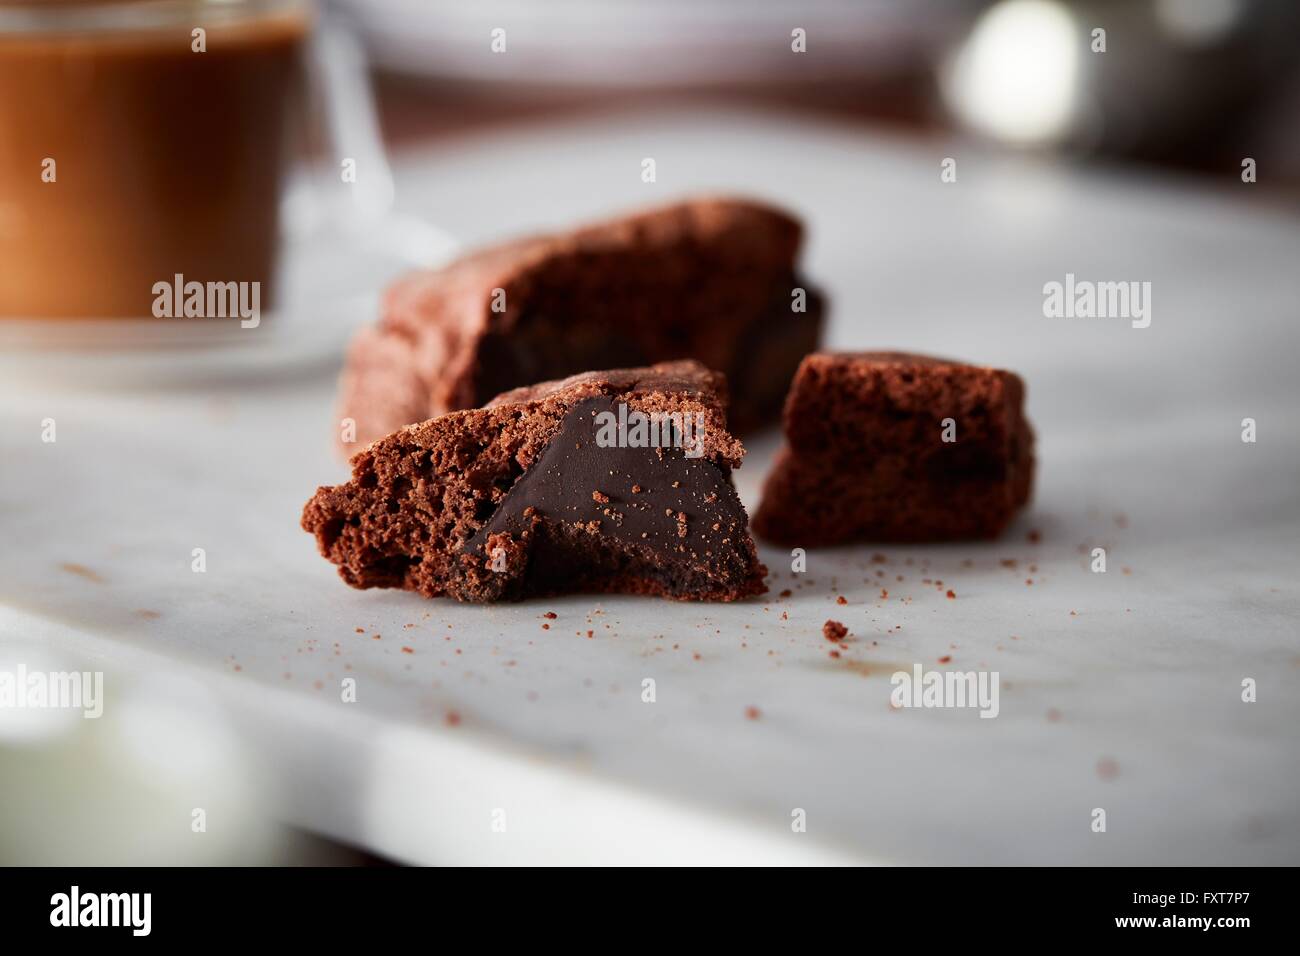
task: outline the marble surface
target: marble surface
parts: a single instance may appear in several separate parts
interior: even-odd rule
[[[725,607],[581,596],[486,609],[343,586],[296,523],[314,487],[346,476],[331,450],[333,369],[295,370],[261,380],[104,388],[13,378],[0,385],[0,636],[91,655],[113,680],[183,673],[219,698],[242,744],[277,772],[279,815],[405,860],[425,862],[650,861],[993,863],[1300,863],[1300,642],[1300,455],[1297,219],[1270,209],[1229,176],[1220,192],[995,157],[963,143],[907,144],[778,116],[714,112],[573,123],[460,141],[398,163],[399,203],[469,244],[703,189],[750,192],[791,205],[809,221],[808,270],[833,296],[830,346],[918,349],[1016,369],[1026,378],[1041,464],[1034,504],[999,543],[813,551],[799,576],[784,551],[761,549],[774,574],[768,599]],[[889,676],[913,665],[1000,673],[1000,716],[985,721],[969,710],[893,710]],[[1153,282],[1152,324],[1042,317],[1042,285],[1065,276]],[[777,439],[757,439],[736,482],[751,508]],[[845,622],[853,636],[838,660],[820,631],[828,617]],[[939,159],[957,157],[958,183],[940,184]],[[1108,573],[1090,572],[1087,551],[1108,548]],[[657,158],[658,183],[640,182],[641,157]],[[339,701],[341,678],[357,678],[357,703]],[[1240,442],[1242,418],[1257,419],[1258,442]],[[57,420],[57,443],[41,443],[42,419]],[[207,573],[191,572],[193,548],[206,549]],[[1242,679],[1257,681],[1258,702],[1241,701]],[[1096,807],[1107,810],[1107,833],[1089,828]],[[643,679],[656,680],[656,703],[641,702]],[[791,832],[793,810],[806,811],[807,833]],[[505,834],[489,826],[497,808],[511,820]]]

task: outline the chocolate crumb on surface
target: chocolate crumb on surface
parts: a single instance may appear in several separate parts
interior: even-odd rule
[[[78,563],[72,562],[65,562],[59,565],[61,570],[97,584],[105,584],[106,580],[102,575],[90,568]]]
[[[823,625],[822,630],[823,636],[828,640],[835,642],[841,641],[847,636],[848,632],[847,626],[840,622],[833,620],[827,620]]]

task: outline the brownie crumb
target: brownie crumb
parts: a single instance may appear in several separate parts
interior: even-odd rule
[[[70,573],[97,584],[103,584],[107,582],[99,573],[83,565],[72,562],[65,562],[60,565],[61,570]]]
[[[843,623],[832,620],[827,620],[822,627],[823,636],[829,641],[836,642],[843,640],[848,633],[848,628]]]

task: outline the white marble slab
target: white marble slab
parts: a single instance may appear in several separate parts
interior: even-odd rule
[[[701,189],[747,191],[789,204],[809,220],[808,272],[832,293],[831,346],[919,349],[1017,369],[1026,378],[1042,463],[1034,506],[1001,543],[812,552],[806,576],[792,577],[787,554],[762,549],[776,575],[769,600],[730,607],[582,596],[488,609],[343,587],[297,525],[301,505],[317,485],[345,477],[331,450],[333,380],[300,372],[272,381],[99,391],[62,381],[0,383],[0,635],[93,655],[112,680],[185,671],[223,700],[239,738],[278,771],[278,814],[401,858],[420,861],[758,860],[980,863],[1300,863],[1300,647],[1297,643],[1300,445],[1297,305],[1300,229],[1227,174],[1221,192],[996,158],[965,144],[911,145],[783,117],[712,112],[547,126],[444,146],[399,164],[399,203],[471,243]],[[1002,678],[1001,714],[890,709],[890,673],[946,658],[951,668],[996,670]],[[1043,284],[1066,274],[1153,282],[1153,324],[1139,331],[1120,320],[1047,320],[1041,314]],[[754,442],[737,484],[751,507],[775,441]],[[838,661],[819,631],[829,617],[848,624],[854,639]],[[1109,572],[1091,574],[1080,548],[1108,547]],[[958,158],[958,184],[939,184],[941,157]],[[358,678],[358,703],[337,702],[342,677]],[[641,157],[657,158],[658,183],[640,182]],[[1238,440],[1245,416],[1258,420],[1258,443]],[[509,810],[508,832],[490,831],[493,808]],[[206,548],[207,573],[190,572],[192,548]],[[1108,832],[1090,832],[1094,807],[1107,809]],[[57,419],[58,442],[39,441],[45,417]],[[1258,702],[1240,701],[1245,677],[1258,681]],[[791,833],[793,809],[807,811],[807,834]],[[656,679],[657,703],[641,702],[642,679]]]

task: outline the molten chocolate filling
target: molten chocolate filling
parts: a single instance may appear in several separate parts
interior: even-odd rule
[[[747,516],[731,482],[728,468],[703,457],[691,457],[692,441],[704,439],[697,431],[647,427],[639,432],[630,426],[621,435],[609,425],[620,418],[619,399],[600,395],[574,405],[539,460],[517,480],[482,528],[467,542],[464,550],[488,563],[493,557],[486,552],[489,537],[504,533],[530,544],[525,586],[529,591],[609,574],[641,575],[685,587],[708,581],[744,579],[749,569],[746,541]],[[664,448],[665,432],[676,439]],[[638,413],[625,411],[623,421]],[[641,444],[659,439],[659,446]]]

